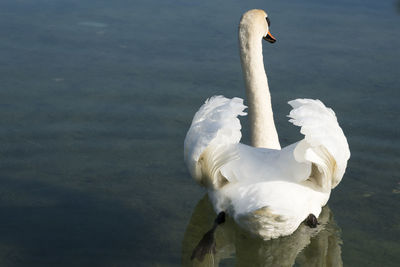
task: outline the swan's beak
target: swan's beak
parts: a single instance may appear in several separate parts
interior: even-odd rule
[[[271,33],[268,31],[268,34],[264,37],[262,38],[265,40],[271,43],[277,42],[276,41],[275,37],[273,37]]]

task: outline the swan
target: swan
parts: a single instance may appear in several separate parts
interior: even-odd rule
[[[238,116],[248,115],[243,111],[247,108],[243,103],[243,99],[235,97],[231,99],[220,96],[214,96],[205,101],[195,115],[184,141],[184,159],[191,176],[201,185],[206,187],[214,208],[218,214],[227,213],[241,227],[251,233],[267,240],[289,235],[293,233],[303,221],[310,227],[314,228],[319,223],[317,219],[323,207],[329,199],[331,190],[339,184],[345,172],[350,153],[347,141],[333,110],[325,106],[320,100],[298,99],[287,102],[293,107],[288,116],[291,123],[300,127],[300,132],[305,136],[302,140],[281,149],[274,121],[268,82],[264,67],[262,52],[262,38],[273,44],[276,40],[269,31],[270,21],[265,11],[254,9],[243,14],[238,28],[241,64],[245,83],[251,134],[251,146],[240,143],[241,135],[241,126]]]

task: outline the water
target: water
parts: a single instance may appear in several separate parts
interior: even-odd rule
[[[400,183],[398,168],[400,161],[399,124],[400,72],[400,17],[398,1],[343,0],[334,2],[311,0],[304,3],[286,0],[275,3],[260,1],[158,1],[20,0],[2,0],[0,6],[0,263],[4,266],[171,266],[192,264],[187,259],[201,236],[212,223],[214,217],[204,192],[190,177],[183,163],[183,140],[194,113],[207,97],[217,94],[244,97],[236,35],[238,20],[245,10],[256,7],[266,9],[272,21],[271,31],[278,40],[274,45],[264,44],[264,54],[272,95],[276,122],[282,144],[287,145],[301,138],[298,130],[287,122],[288,100],[300,97],[318,98],[334,109],[347,136],[352,154],[345,177],[332,194],[323,227],[316,232],[303,232],[303,228],[290,237],[266,243],[248,237],[230,221],[218,234],[220,249],[213,259],[222,266],[246,266],[286,262],[300,266],[319,266],[321,262],[350,266],[396,266],[400,261]],[[248,142],[248,131],[244,129],[244,142]]]

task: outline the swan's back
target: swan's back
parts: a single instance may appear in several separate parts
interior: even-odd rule
[[[288,102],[293,108],[288,116],[293,124],[301,127],[300,131],[305,137],[298,142],[279,150],[252,147],[238,144],[241,138],[241,125],[238,116],[245,115],[243,101],[239,98],[230,99],[220,96],[215,96],[206,101],[196,114],[185,139],[184,148],[185,161],[192,176],[203,185],[215,188],[223,178],[227,182],[257,182],[265,180],[284,180],[299,183],[309,179],[324,191],[334,188],[342,179],[350,154],[347,141],[332,109],[326,107],[320,100],[304,99],[298,99]]]
[[[185,140],[185,161],[193,177],[202,185],[208,188],[216,212],[225,211],[234,218],[236,222],[249,231],[268,239],[291,234],[308,215],[312,214],[318,217],[322,207],[327,203],[331,191],[342,179],[350,154],[347,141],[333,111],[318,100],[304,99],[299,99],[288,102],[293,108],[289,115],[291,121],[294,125],[302,127],[300,131],[305,137],[298,142],[278,150],[252,147],[239,143],[241,136],[241,125],[237,117],[244,114],[243,100],[238,98],[228,99],[221,96],[210,98],[196,114]]]

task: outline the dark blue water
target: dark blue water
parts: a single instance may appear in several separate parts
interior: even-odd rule
[[[150,1],[2,0],[0,8],[0,266],[161,266],[192,265],[187,259],[199,239],[212,223],[214,217],[204,191],[191,178],[183,163],[183,141],[193,115],[206,98],[216,94],[244,97],[237,43],[237,25],[242,12],[252,8],[266,9],[272,21],[271,31],[278,40],[274,45],[264,44],[264,57],[270,84],[276,122],[282,146],[302,138],[297,129],[287,122],[289,107],[286,102],[297,97],[318,98],[334,109],[348,139],[352,154],[345,177],[333,192],[324,216],[324,228],[315,233],[303,233],[301,229],[292,237],[265,243],[247,236],[231,222],[219,233],[219,250],[214,259],[214,264],[247,266],[277,263],[302,266],[319,266],[326,264],[353,266],[397,266],[400,261],[400,180],[398,172],[400,164],[400,107],[400,16],[399,1],[343,0],[334,2],[313,0],[302,2],[285,0],[278,3],[261,1]],[[245,128],[243,142],[248,142],[248,132]],[[309,240],[293,249],[298,240]]]

